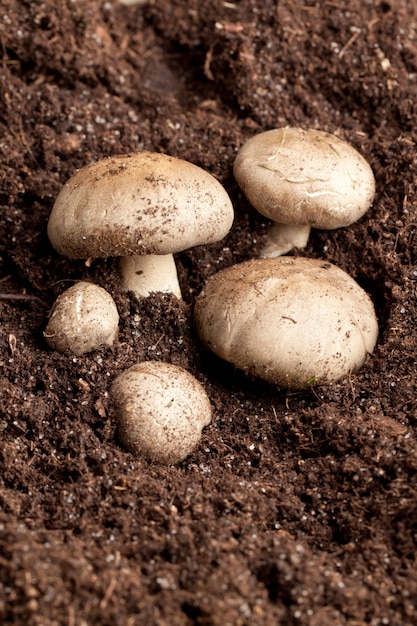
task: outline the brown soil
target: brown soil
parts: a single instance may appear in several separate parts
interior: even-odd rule
[[[1,624],[52,625],[258,626],[415,625],[417,621],[417,461],[416,338],[417,224],[415,219],[417,115],[417,9],[414,0],[340,0],[334,1],[290,0],[150,0],[146,6],[126,7],[113,0],[0,0],[1,88],[0,119],[1,344],[0,611]],[[313,231],[308,247],[297,254],[329,260],[350,273],[373,297],[381,326],[377,350],[360,372],[337,384],[293,393],[249,378],[202,349],[193,329],[192,306],[206,279],[218,270],[257,255],[269,224],[241,196],[231,173],[236,151],[254,133],[288,124],[333,131],[357,147],[373,166],[378,191],[371,211],[351,228],[328,232]],[[141,302],[119,289],[116,261],[69,261],[54,252],[46,236],[47,217],[60,187],[75,169],[104,156],[143,149],[160,151],[189,160],[213,173],[229,191],[237,213],[234,227],[225,241],[176,255],[185,302],[156,294]],[[108,388],[117,373],[143,358],[161,360],[183,366],[203,383],[214,407],[214,422],[206,429],[199,449],[178,466],[166,467],[133,457],[118,445]],[[43,336],[48,311],[59,292],[81,278],[93,281],[112,292],[122,317],[118,345],[81,358],[66,357],[47,349]]]

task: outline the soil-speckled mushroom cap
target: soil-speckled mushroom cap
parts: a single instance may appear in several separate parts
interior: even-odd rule
[[[61,294],[54,304],[44,334],[46,341],[51,348],[64,354],[80,356],[95,350],[103,345],[113,345],[118,333],[119,316],[115,302],[111,296],[106,290],[99,286],[85,281],[79,281]]]
[[[146,254],[170,254],[196,246],[220,240],[229,232],[233,221],[233,208],[228,194],[219,182],[209,173],[194,164],[163,154],[144,151],[139,153],[110,157],[86,166],[75,173],[65,184],[56,198],[48,223],[48,236],[54,248],[60,253],[70,258],[92,258]]]
[[[350,225],[357,220],[370,208],[375,192],[375,180],[371,167],[353,146],[333,135],[319,130],[285,127],[267,131],[256,135],[247,141],[239,150],[234,165],[234,175],[240,187],[252,205],[262,214],[274,221],[285,224],[305,224],[320,229],[333,229]]]
[[[195,324],[201,340],[220,357],[232,363],[237,367],[275,384],[288,387],[303,388],[313,384],[322,384],[337,380],[361,367],[367,354],[373,351],[379,331],[372,301],[363,289],[344,271],[325,261],[303,258],[279,257],[272,259],[258,259],[235,265],[216,274],[208,280],[195,304]]]
[[[118,422],[118,432],[121,441],[126,448],[135,454],[165,463],[177,463],[190,454],[199,442],[202,430],[211,420],[211,405],[204,389],[197,379],[181,367],[161,362],[147,361],[138,363],[121,373],[112,383],[111,394]]]

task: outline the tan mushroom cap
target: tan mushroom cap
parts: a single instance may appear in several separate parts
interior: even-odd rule
[[[274,221],[285,224],[302,224],[321,229],[333,229],[350,225],[357,220],[370,208],[375,192],[375,180],[370,165],[351,145],[329,133],[319,130],[285,127],[267,131],[256,135],[247,141],[239,150],[234,165],[234,175],[240,187],[252,205],[262,214]]]
[[[115,302],[108,292],[97,285],[83,281],[79,281],[61,294],[54,303],[44,334],[46,341],[51,348],[63,354],[81,356],[98,348],[103,345],[112,346],[118,334],[119,316]]]
[[[186,161],[163,154],[144,151],[134,154],[110,157],[86,166],[75,173],[62,188],[55,202],[48,222],[48,236],[55,249],[60,253],[70,258],[92,258],[149,254],[165,255],[181,251],[191,247],[218,241],[228,233],[233,221],[233,208],[227,192],[213,176],[201,168]]]
[[[195,324],[201,340],[220,357],[255,376],[285,387],[303,388],[313,384],[325,384],[339,379],[361,367],[368,353],[373,351],[378,336],[378,327],[373,304],[364,290],[344,271],[327,262],[313,259],[286,257],[282,256],[274,259],[258,259],[235,265],[214,275],[206,284],[195,305]]]
[[[176,463],[182,460],[192,452],[200,440],[202,429],[211,422],[211,405],[203,387],[195,377],[181,367],[161,362],[147,361],[136,364],[123,372],[113,381],[110,392],[113,401],[118,422],[118,431],[122,444],[134,454],[165,463]]]

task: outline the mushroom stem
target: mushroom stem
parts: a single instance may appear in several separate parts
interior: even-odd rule
[[[266,242],[259,255],[264,258],[273,258],[284,255],[295,247],[301,249],[306,246],[310,233],[311,228],[310,225],[298,224],[285,224],[274,221],[267,236]]]
[[[124,290],[133,292],[138,299],[145,297],[154,292],[172,293],[180,299],[182,299],[175,262],[172,254],[165,255],[136,255],[128,257],[121,257],[120,262],[120,271]]]

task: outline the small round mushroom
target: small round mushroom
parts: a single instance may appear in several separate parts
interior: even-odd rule
[[[287,127],[270,130],[256,135],[247,141],[238,152],[234,165],[234,175],[240,187],[250,202],[260,213],[274,221],[260,256],[271,258],[285,254],[295,247],[304,248],[308,240],[311,227],[319,229],[334,229],[348,226],[357,220],[370,208],[375,192],[375,180],[370,165],[352,146],[335,136],[324,131]]]
[[[209,279],[195,303],[195,324],[202,342],[219,356],[246,371],[271,383],[290,388],[306,388],[313,384],[324,384],[335,381],[360,368],[368,354],[373,351],[378,336],[378,327],[373,305],[368,295],[348,274],[330,263],[316,259],[284,257],[270,259],[257,259],[239,264],[219,272]]]
[[[138,456],[168,464],[180,462],[194,450],[200,440],[202,429],[211,422],[211,408],[209,400],[202,385],[188,372],[182,368],[171,364],[153,361],[146,361],[136,364],[122,373],[113,381],[110,392],[118,423],[118,431],[121,442],[130,451]]]
[[[48,223],[48,236],[54,248],[66,257],[91,259],[114,256],[122,257],[121,271],[124,288],[133,291],[139,299],[157,291],[171,292],[181,297],[173,254],[191,247],[215,242],[225,237],[231,227],[234,215],[230,198],[220,183],[210,174],[194,164],[163,154],[144,151],[134,154],[110,157],[86,166],[75,173],[62,188],[54,204]]]
[[[106,290],[94,284],[83,281],[79,281],[69,288],[59,296],[53,306],[44,334],[46,341],[51,348],[59,352],[69,355],[80,356],[92,351],[103,345],[111,346],[117,337],[118,331],[119,317],[116,305],[113,299]]]

